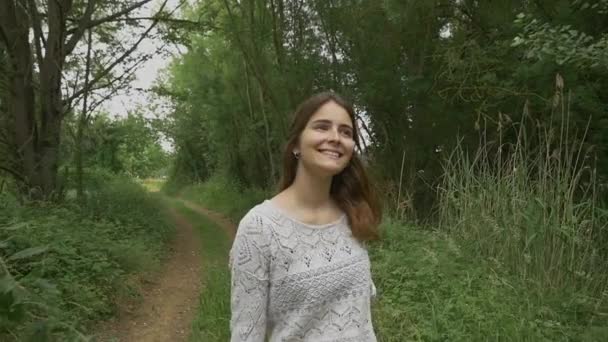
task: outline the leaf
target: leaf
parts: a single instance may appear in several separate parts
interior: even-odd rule
[[[6,274],[1,277],[0,278],[0,294],[3,293],[7,293],[12,291],[17,285],[16,281],[15,281],[10,275]]]
[[[2,227],[0,228],[2,229],[12,231],[21,229],[28,226],[28,223],[26,222],[23,222],[19,223]]]
[[[49,333],[50,331],[49,326],[47,322],[43,320],[39,320],[35,322],[30,326],[31,331],[26,341],[30,342],[40,342],[51,341]]]
[[[524,43],[524,40],[520,37],[518,36],[514,38],[511,44],[511,47],[516,47]]]
[[[43,290],[49,294],[53,294],[57,295],[61,293],[60,292],[55,284],[45,279],[41,278],[34,280],[34,285],[38,287]]]
[[[562,90],[564,87],[564,80],[562,76],[558,73],[557,72],[555,81],[556,87],[557,89]]]
[[[18,260],[28,258],[45,252],[49,249],[48,248],[47,246],[39,246],[37,247],[33,247],[22,250],[12,255],[7,259],[9,260]]]
[[[0,292],[0,317],[9,320],[7,321],[19,322],[24,318],[25,314],[24,306],[22,302],[16,297],[14,292]]]

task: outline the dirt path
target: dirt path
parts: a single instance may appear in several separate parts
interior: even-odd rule
[[[200,250],[201,246],[199,235],[194,225],[174,208],[170,211],[176,226],[176,237],[172,243],[170,256],[156,280],[142,289],[142,300],[135,305],[125,305],[114,320],[107,322],[100,327],[100,335],[95,341],[120,342],[174,342],[187,341],[191,331],[191,324],[196,314],[201,287],[202,263]],[[221,215],[184,200],[179,200],[188,208],[198,213],[209,217],[233,236],[235,229],[234,225]]]
[[[236,233],[237,226],[230,220],[224,216],[220,214],[213,211],[209,210],[194,203],[183,199],[179,200],[188,208],[196,212],[201,215],[206,216],[213,220],[216,224],[223,228],[229,235],[232,241]]]

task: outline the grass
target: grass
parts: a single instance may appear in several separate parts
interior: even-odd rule
[[[574,303],[588,310],[593,308],[580,293],[545,293],[509,273],[500,263],[475,253],[460,241],[443,232],[426,230],[390,220],[383,227],[384,239],[370,248],[373,276],[379,292],[373,307],[374,326],[380,342],[407,341],[599,341],[608,341],[608,326],[606,320],[589,320],[587,315],[573,317]]]
[[[269,193],[259,189],[244,189],[237,184],[221,176],[215,176],[206,182],[189,186],[182,190],[181,195],[185,198],[202,205],[209,209],[222,213],[227,216],[235,222],[239,222],[246,212],[256,204],[260,203]]]
[[[160,192],[165,183],[165,179],[152,178],[148,178],[140,181],[141,184],[150,192]]]
[[[202,287],[198,314],[192,324],[191,341],[228,341],[230,337],[229,329],[230,313],[230,275],[228,265],[228,254],[231,242],[224,229],[218,226],[211,220],[179,204],[178,210],[192,222],[196,222],[201,235],[202,247],[203,272]]]
[[[380,342],[430,341],[608,341],[608,210],[599,203],[594,159],[585,146],[583,137],[576,137],[568,123],[567,105],[560,94],[561,105],[555,108],[561,117],[549,121],[562,123],[557,127],[538,126],[526,116],[518,123],[501,122],[496,141],[481,141],[481,147],[473,154],[460,147],[445,159],[443,182],[439,188],[439,224],[435,227],[422,227],[387,218],[382,228],[384,235],[382,241],[369,245],[374,280],[378,289],[378,298],[373,304],[374,325]],[[237,219],[262,198],[263,191],[245,191],[221,178],[212,178],[209,182],[186,188],[185,196]],[[217,310],[215,314],[229,316],[225,310]],[[227,278],[218,278],[218,282],[229,283]],[[228,291],[216,296],[229,296]]]
[[[3,266],[0,270],[0,341],[51,341],[84,340],[87,331],[95,321],[112,316],[118,302],[136,295],[129,281],[135,274],[147,274],[153,272],[158,266],[165,250],[165,242],[171,237],[172,231],[159,198],[146,192],[141,186],[127,179],[112,178],[93,191],[85,204],[79,204],[69,201],[59,204],[41,203],[22,205],[5,194],[0,199],[0,260]]]
[[[422,341],[608,341],[608,313],[599,298],[591,295],[580,288],[564,287],[560,289],[543,288],[535,277],[523,277],[512,269],[510,265],[494,255],[481,253],[474,235],[459,234],[452,229],[417,227],[404,222],[386,218],[382,228],[384,235],[382,241],[372,244],[369,249],[374,280],[378,289],[378,298],[373,304],[374,327],[380,342]],[[223,260],[209,277],[208,295],[201,303],[204,309],[197,320],[195,338],[212,341],[227,340],[229,313],[229,275]],[[242,213],[247,202],[255,204],[255,198],[244,199],[239,191],[233,188],[221,188],[222,184],[200,184],[184,190],[187,197],[209,205],[216,194],[222,194],[214,209],[224,213]],[[217,238],[213,230],[208,230],[210,242]],[[477,206],[497,204],[487,201],[477,202]],[[468,224],[476,223],[472,215]],[[515,217],[525,214],[510,212]]]
[[[512,127],[513,142],[503,142],[500,134],[496,143],[484,142],[476,153],[469,154],[462,148],[457,148],[444,164],[445,176],[440,191],[440,228],[463,244],[482,261],[501,268],[501,277],[507,277],[520,291],[519,302],[528,303],[532,311],[543,309],[541,323],[547,317],[563,333],[554,335],[554,339],[579,340],[608,340],[608,218],[606,209],[597,201],[598,188],[593,156],[584,144],[584,136],[576,137],[569,129],[566,108],[564,104],[559,127],[545,127],[532,125],[527,116]],[[532,131],[525,126],[536,127]]]

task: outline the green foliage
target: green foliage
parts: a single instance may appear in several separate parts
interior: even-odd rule
[[[84,141],[80,142],[83,148],[85,168],[95,170],[106,170],[107,173],[122,174],[130,177],[145,178],[162,175],[163,170],[169,166],[169,154],[162,148],[159,134],[151,124],[150,120],[145,118],[142,113],[137,111],[130,113],[125,117],[113,119],[102,113],[94,117],[91,123],[87,126]],[[65,141],[63,145],[64,165],[69,168],[72,155],[75,151],[74,145],[78,143],[69,132],[73,132],[77,123],[74,118],[66,121]],[[92,175],[85,175],[85,181]]]
[[[517,17],[515,23],[521,27],[523,32],[519,35],[515,37],[511,46],[515,47],[522,46],[526,48],[525,58],[533,60],[540,60],[544,59],[553,60],[559,65],[569,64],[574,66],[579,69],[592,68],[600,67],[604,69],[608,68],[608,34],[603,34],[599,39],[589,35],[574,28],[570,25],[554,26],[548,23],[542,23],[536,19],[521,12]]]
[[[172,137],[176,144],[176,161],[173,178],[184,178],[193,181],[204,181],[216,172],[225,174],[246,186],[271,187],[278,178],[280,149],[286,134],[290,114],[298,102],[314,90],[326,89],[334,75],[310,25],[316,16],[308,11],[288,12],[285,8],[294,4],[273,2],[272,7],[257,1],[246,1],[241,4],[219,1],[209,1],[194,7],[190,16],[223,29],[194,32],[189,40],[191,49],[173,65],[170,76],[163,88],[163,94],[170,96],[174,104]],[[293,38],[288,35],[290,31],[296,32]]]
[[[222,37],[212,36],[198,39],[194,44],[192,51],[180,63],[175,65],[171,85],[176,107],[174,117],[174,140],[176,144],[176,159],[172,178],[185,177],[191,181],[199,181],[207,179],[213,171],[228,173],[239,181],[249,184],[263,186],[267,185],[268,178],[263,176],[271,171],[263,142],[264,136],[263,113],[255,111],[252,106],[257,106],[259,101],[258,90],[252,84],[251,89],[240,88],[243,82],[250,82],[248,78],[242,79],[249,71],[243,70],[241,57],[233,54]],[[274,152],[280,140],[270,138]],[[270,129],[275,132],[281,127],[270,121]]]
[[[590,155],[581,141],[585,137],[577,137],[568,131],[568,121],[564,120],[560,129],[540,126],[530,130],[531,123],[526,116],[520,123],[503,129],[514,129],[517,143],[487,143],[479,148],[476,154],[470,155],[462,149],[456,149],[444,163],[445,173],[440,192],[441,202],[440,209],[441,227],[469,241],[474,242],[475,248],[483,255],[494,258],[524,279],[532,279],[548,289],[561,289],[565,287],[583,288],[592,296],[601,296],[604,288],[608,288],[608,251],[605,247],[608,221],[605,210],[598,207],[597,194],[597,171]]]
[[[141,184],[148,190],[146,191],[155,192],[160,192],[164,185],[165,185],[165,180],[163,179],[153,178],[150,178],[142,180]]]
[[[205,182],[184,188],[181,195],[185,198],[201,204],[205,207],[225,214],[235,222],[238,222],[246,213],[250,209],[255,205],[267,198],[268,193],[259,189],[249,188],[245,188],[234,181],[221,176],[216,176]]]
[[[379,341],[534,341],[601,341],[608,337],[606,317],[599,315],[592,319],[585,313],[593,312],[599,314],[598,301],[589,299],[586,293],[579,291],[565,291],[553,294],[540,290],[535,283],[526,282],[512,276],[495,260],[478,254],[468,247],[473,241],[456,240],[442,233],[427,231],[390,221],[383,226],[384,236],[382,242],[371,247],[372,273],[379,292],[374,306],[373,317]]]
[[[599,206],[596,162],[584,142],[586,137],[572,133],[569,126],[567,103],[557,91],[556,114],[561,115],[561,126],[542,125],[526,116],[518,123],[503,121],[496,141],[484,141],[475,154],[458,147],[444,162],[444,179],[439,189],[440,197],[439,213],[441,229],[467,246],[467,250],[477,255],[518,291],[515,296],[526,299],[527,311],[516,314],[529,321],[548,320],[533,329],[534,335],[528,335],[524,326],[514,328],[525,333],[517,339],[532,340],[582,340],[599,341],[606,338],[608,300],[608,252],[606,245],[607,212]],[[516,143],[504,142],[502,136],[513,133]],[[558,78],[557,90],[563,86]],[[510,293],[509,289],[502,289],[501,293]]]
[[[168,160],[167,156],[160,144],[159,137],[141,113],[130,113],[127,117],[115,121],[111,129],[111,136],[114,140],[111,145],[116,147],[116,161],[120,166],[112,171],[117,172],[123,172],[132,177],[146,178],[155,175],[154,172],[162,168],[167,164]]]
[[[587,1],[579,0],[574,0],[573,5],[578,7],[581,10],[592,10],[596,11],[601,14],[608,14],[608,0],[597,0],[591,3]]]
[[[466,149],[473,150],[477,147],[479,126],[485,122],[489,141],[495,138],[500,114],[518,122],[524,105],[544,123],[549,123],[553,92],[550,85],[559,72],[572,92],[572,126],[583,130],[588,118],[593,117],[587,143],[597,145],[599,177],[603,179],[608,173],[608,161],[606,94],[606,25],[603,2],[590,3],[555,0],[542,2],[420,1],[314,1],[303,7],[293,0],[227,2],[215,0],[191,6],[186,15],[206,24],[186,37],[189,51],[176,60],[159,92],[173,100],[171,135],[176,144],[176,157],[170,182],[176,184],[205,181],[214,174],[222,174],[245,185],[269,189],[276,182],[289,116],[298,102],[319,90],[333,89],[353,99],[361,117],[359,124],[365,133],[365,153],[390,196],[386,201],[394,208],[403,206],[401,199],[406,198],[413,214],[420,218],[433,218],[437,203],[434,188],[439,184],[442,172],[440,151],[452,150],[459,134]]]
[[[98,1],[39,2],[35,1],[25,3],[1,2],[0,30],[2,34],[0,45],[0,109],[2,114],[0,124],[0,167],[21,183],[19,189],[23,196],[39,199],[59,200],[63,184],[57,183],[59,170],[57,166],[66,162],[65,156],[57,152],[63,148],[61,136],[65,117],[87,97],[90,110],[96,108],[110,96],[124,88],[132,81],[138,64],[150,58],[152,53],[137,48],[157,23],[155,18],[153,25],[141,23],[151,18],[133,18],[133,14],[140,11],[149,1],[120,0]],[[157,13],[150,17],[161,16],[167,20],[170,16],[164,11],[166,0]],[[88,44],[93,50],[84,48],[83,43]],[[84,56],[84,50],[91,52]],[[90,113],[83,113],[83,119]],[[86,22],[86,26],[76,24]],[[84,141],[76,141],[79,146]]]
[[[431,231],[386,218],[382,228],[382,240],[369,246],[373,278],[379,294],[372,304],[374,325],[379,341],[481,341],[490,339],[501,341],[603,341],[608,335],[606,316],[608,293],[593,297],[585,288],[567,287],[550,291],[533,277],[522,278],[513,272],[498,258],[478,253],[476,240],[466,239],[445,232]],[[194,324],[192,340],[224,340],[228,338],[229,303],[228,272],[224,262],[227,248],[223,239],[225,234],[203,219],[201,231],[206,248],[204,260],[210,260],[199,315]],[[185,191],[190,198],[206,198],[206,191],[217,193],[211,186],[198,186]],[[225,213],[238,212],[237,202],[229,202],[215,209]],[[218,265],[213,260],[221,260]]]
[[[126,281],[133,272],[153,271],[164,251],[163,242],[171,236],[171,230],[166,221],[158,199],[154,198],[138,185],[122,178],[113,178],[91,193],[90,199],[84,207],[68,203],[57,205],[42,203],[23,206],[6,199],[0,200],[0,260],[4,266],[0,275],[0,315],[4,315],[0,323],[0,339],[8,341],[16,340],[61,341],[85,338],[83,332],[87,331],[92,321],[114,314],[115,304],[121,295],[130,292]]]
[[[310,1],[305,7],[295,0],[249,0],[234,2],[211,0],[189,8],[189,16],[209,24],[184,38],[191,49],[175,62],[162,91],[174,101],[171,134],[177,146],[174,168],[167,189],[183,189],[184,196],[237,219],[269,192],[249,188],[270,190],[276,178],[289,115],[300,101],[317,90],[334,89],[352,98],[362,118],[359,123],[366,135],[366,159],[382,183],[381,190],[390,212],[412,214],[407,217],[438,219],[442,233],[431,233],[393,222],[387,223],[385,240],[371,249],[374,272],[380,292],[374,315],[381,341],[446,340],[604,341],[607,337],[607,237],[605,209],[601,205],[608,177],[607,40],[606,1],[396,1]],[[456,150],[446,161],[444,153]],[[576,132],[581,139],[573,141]]]

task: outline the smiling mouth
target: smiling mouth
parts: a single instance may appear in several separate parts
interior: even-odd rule
[[[333,159],[339,159],[344,154],[335,151],[327,150],[320,150],[318,151],[325,155]]]

